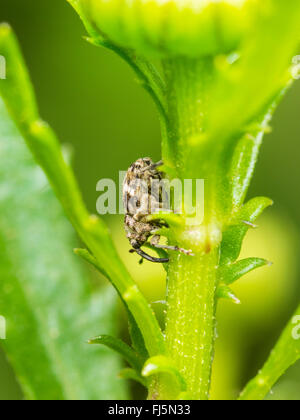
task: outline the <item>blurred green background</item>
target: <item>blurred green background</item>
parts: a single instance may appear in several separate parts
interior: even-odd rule
[[[65,0],[0,0],[0,21],[8,21],[17,33],[36,89],[42,115],[54,128],[63,142],[72,145],[74,152],[74,167],[89,209],[94,213],[97,196],[96,183],[100,178],[112,178],[118,181],[118,170],[126,170],[131,162],[142,156],[160,157],[160,136],[158,120],[154,106],[142,87],[135,83],[134,76],[130,68],[111,52],[91,46],[83,40],[84,29],[77,16]],[[235,397],[247,380],[253,376],[266,358],[275,341],[300,300],[300,217],[299,213],[300,197],[299,193],[300,169],[299,161],[300,147],[300,82],[287,95],[276,114],[273,124],[273,133],[266,137],[249,196],[266,195],[274,199],[275,205],[260,222],[260,228],[249,235],[244,247],[244,255],[264,257],[273,261],[275,265],[248,276],[234,288],[243,305],[235,306],[226,302],[220,305],[218,317],[218,340],[214,373],[213,398],[224,399]],[[130,270],[151,302],[163,297],[165,286],[161,269],[146,263],[143,268],[137,265],[135,256],[128,256],[128,246],[121,227],[122,221],[119,216],[109,216],[107,220]],[[288,372],[270,395],[269,399],[300,399],[300,364]],[[0,400],[22,398],[22,394],[12,371],[0,350]]]

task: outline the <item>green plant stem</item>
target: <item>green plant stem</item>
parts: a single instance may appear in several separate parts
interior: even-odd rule
[[[168,353],[185,380],[187,387],[187,394],[189,399],[204,400],[208,399],[209,395],[215,336],[215,317],[216,303],[217,269],[219,257],[219,246],[221,238],[215,202],[213,198],[215,179],[212,171],[207,170],[206,161],[210,156],[202,156],[203,162],[199,161],[199,170],[193,173],[185,161],[186,151],[193,138],[198,138],[203,134],[205,126],[207,95],[213,76],[213,67],[210,59],[198,60],[177,59],[164,63],[167,84],[169,117],[172,129],[169,133],[170,141],[176,145],[174,157],[177,173],[180,178],[205,178],[205,220],[188,227],[185,215],[183,222],[186,226],[182,231],[177,232],[171,240],[176,242],[187,249],[191,249],[197,254],[193,257],[180,254],[172,256],[169,264],[168,275],[168,288],[166,326],[166,342]],[[160,399],[181,398],[176,388],[172,393],[166,376],[160,375],[152,385],[150,397]]]
[[[218,261],[218,252],[216,250],[206,255],[193,258],[181,255],[171,261],[169,272],[168,295],[168,307],[166,329],[166,339],[168,348],[172,358],[187,382],[187,388],[191,398],[203,400],[208,399],[209,393],[215,334],[215,302],[216,280],[216,268]]]
[[[184,178],[188,171],[190,165],[186,165],[187,148],[190,148],[193,138],[201,136],[205,126],[207,94],[213,78],[213,62],[211,58],[199,59],[192,59],[179,58],[171,60],[165,60],[163,64],[165,72],[166,85],[168,108],[169,130],[169,142],[172,144],[174,164],[178,172]]]
[[[170,263],[168,281],[168,306],[166,324],[166,341],[169,354],[186,381],[189,399],[207,400],[209,395],[215,336],[215,315],[216,267],[218,263],[218,249],[206,255],[192,258],[184,255],[175,256]],[[161,377],[152,394],[161,399],[176,398],[170,391],[166,383],[167,377]]]
[[[217,152],[212,144],[208,144],[206,140],[206,130],[207,112],[210,99],[210,92],[215,79],[215,69],[212,56],[201,59],[194,59],[178,58],[171,60],[165,60],[163,64],[165,72],[169,127],[168,138],[173,150],[173,166],[176,170],[176,176],[182,180],[189,179],[205,179],[205,221],[200,220],[198,224],[206,227],[213,232],[220,229],[224,200],[220,198],[224,181],[224,177],[220,170]],[[208,233],[208,238],[202,238],[204,243],[207,239],[210,243],[212,239]]]

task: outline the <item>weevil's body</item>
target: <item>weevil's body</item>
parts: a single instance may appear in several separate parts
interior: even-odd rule
[[[158,221],[148,221],[146,217],[162,207],[162,200],[160,195],[156,196],[151,193],[152,180],[162,181],[164,174],[157,169],[161,163],[156,164],[149,158],[144,158],[138,160],[131,165],[127,172],[123,186],[123,198],[125,210],[125,227],[127,235],[133,249],[143,257],[155,262],[167,262],[169,259],[157,259],[149,256],[141,251],[141,246],[145,244],[152,235],[163,225]]]
[[[160,236],[155,233],[161,228],[168,225],[162,220],[155,220],[149,221],[148,216],[162,209],[164,204],[163,202],[165,197],[163,188],[153,189],[153,185],[155,181],[159,182],[163,180],[163,173],[157,169],[163,162],[154,163],[150,158],[142,158],[133,163],[128,170],[126,174],[123,186],[123,198],[125,210],[125,229],[132,248],[131,252],[136,252],[143,258],[153,262],[164,263],[170,260],[167,258],[155,258],[145,253],[141,248],[148,240],[152,236],[150,243],[153,247],[179,251],[191,255],[191,251],[186,251],[177,247],[159,245]]]

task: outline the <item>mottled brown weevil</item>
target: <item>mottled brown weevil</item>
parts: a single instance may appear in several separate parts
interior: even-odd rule
[[[151,158],[140,158],[130,166],[125,177],[123,187],[123,197],[125,212],[125,229],[132,248],[130,252],[135,252],[146,260],[157,263],[165,263],[169,262],[169,258],[156,258],[144,252],[141,247],[147,243],[150,237],[150,245],[156,248],[181,252],[188,255],[193,255],[191,250],[185,250],[176,246],[163,245],[159,244],[160,236],[156,233],[163,227],[169,227],[165,221],[160,219],[154,220],[149,220],[149,215],[163,209],[164,190],[160,188],[154,192],[152,187],[154,182],[163,180],[164,176],[163,172],[159,171],[158,168],[163,165],[162,161],[154,163]]]

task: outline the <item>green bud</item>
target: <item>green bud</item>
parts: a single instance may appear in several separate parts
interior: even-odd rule
[[[161,56],[176,56],[180,55],[192,57],[229,53],[237,48],[251,22],[249,17],[261,1],[255,0],[79,0],[80,4],[89,20],[101,35],[105,36],[113,42],[123,47],[130,48],[144,54],[150,53]]]

